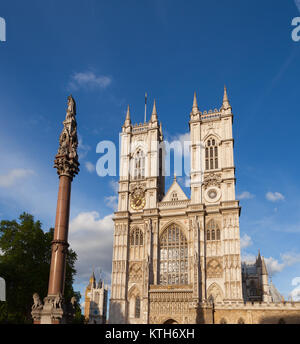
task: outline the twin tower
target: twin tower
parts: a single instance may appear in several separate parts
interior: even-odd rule
[[[234,142],[232,132],[233,115],[225,87],[222,107],[218,109],[200,112],[195,93],[192,109],[189,118],[190,146],[190,200],[186,195],[175,178],[169,190],[165,193],[165,146],[161,123],[159,123],[155,101],[150,121],[139,125],[131,125],[129,106],[121,134],[120,175],[118,197],[118,209],[114,218],[114,238],[109,323],[159,324],[164,323],[197,323],[212,322],[212,303],[231,301],[243,302],[242,285],[239,222],[240,209],[239,202],[235,198],[235,169],[233,155],[233,146]]]

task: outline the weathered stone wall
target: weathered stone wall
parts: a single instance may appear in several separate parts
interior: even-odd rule
[[[234,324],[242,323],[247,324],[277,324],[281,323],[292,324],[300,324],[300,302],[294,303],[285,303],[275,304],[261,303],[247,304],[247,303],[243,306],[226,305],[226,307],[223,307],[220,305],[215,306],[214,317],[214,323],[219,324],[221,323]]]

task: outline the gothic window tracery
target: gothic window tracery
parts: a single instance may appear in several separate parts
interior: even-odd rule
[[[144,153],[140,148],[136,153],[133,159],[133,178],[134,180],[143,179],[145,176],[145,157]]]
[[[206,144],[205,153],[205,164],[206,170],[218,169],[219,168],[218,155],[218,148],[216,140],[214,138],[210,138],[207,142]]]
[[[166,285],[177,284],[188,284],[188,247],[187,240],[185,236],[182,232],[177,225],[173,224],[165,230],[162,234],[160,238],[160,284]]]
[[[130,245],[133,246],[142,246],[143,244],[143,233],[139,228],[135,228],[131,231],[130,238]]]
[[[214,220],[210,220],[207,225],[207,231],[206,229],[207,234],[206,237],[207,241],[212,241],[219,240],[221,239],[221,235],[220,230],[218,227],[218,225]]]

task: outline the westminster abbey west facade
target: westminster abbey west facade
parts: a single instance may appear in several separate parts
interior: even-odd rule
[[[259,253],[254,265],[242,264],[240,254],[240,241],[239,218],[241,209],[235,193],[235,168],[233,154],[234,141],[232,131],[233,115],[225,87],[222,107],[216,110],[200,112],[195,95],[189,119],[190,139],[190,183],[191,199],[187,197],[174,176],[174,182],[165,194],[164,165],[165,147],[163,137],[162,126],[158,119],[155,102],[150,121],[143,124],[131,125],[129,106],[121,135],[121,149],[118,209],[114,218],[115,222],[109,323],[153,324],[172,323],[187,324],[208,323],[300,323],[300,302],[285,302],[274,286],[268,280],[268,275],[264,260]]]

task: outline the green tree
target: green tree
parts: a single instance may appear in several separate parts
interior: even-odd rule
[[[52,228],[47,232],[43,232],[40,221],[35,221],[33,216],[24,212],[17,220],[0,222],[0,276],[4,278],[6,282],[6,305],[0,308],[0,321],[11,323],[31,323],[31,307],[33,303],[32,294],[37,292],[42,300],[47,294],[51,255],[51,242],[53,239],[54,229]],[[66,269],[65,291],[64,296],[67,303],[73,296],[80,297],[73,290],[74,275],[76,274],[75,265],[77,255],[72,249],[68,249]]]

